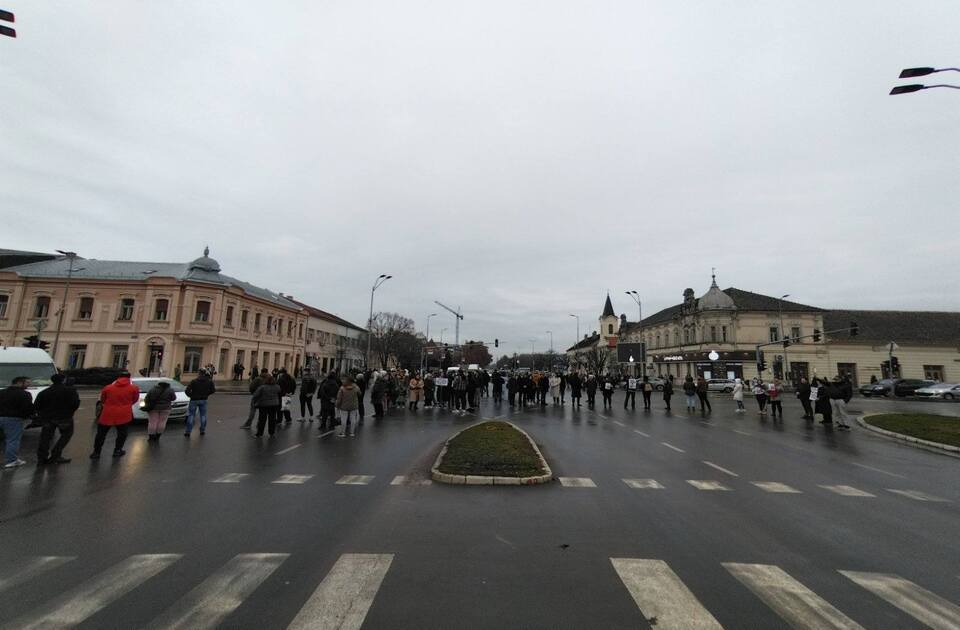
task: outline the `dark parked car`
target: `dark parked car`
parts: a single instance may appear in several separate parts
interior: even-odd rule
[[[874,383],[867,383],[859,387],[859,393],[865,397],[878,396],[887,396],[892,394],[895,383],[900,379],[884,379]]]
[[[899,397],[913,396],[917,390],[935,384],[935,381],[918,379],[901,379],[896,382],[894,386],[894,394]]]

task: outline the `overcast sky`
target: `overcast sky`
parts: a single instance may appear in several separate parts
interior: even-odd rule
[[[19,39],[0,38],[0,247],[40,250],[70,249],[87,258],[162,261],[191,261],[207,244],[225,273],[293,296],[362,324],[367,316],[370,285],[380,272],[395,275],[376,295],[376,306],[423,321],[432,312],[431,336],[453,338],[453,320],[433,300],[464,308],[461,338],[505,339],[502,351],[544,350],[551,329],[558,350],[573,342],[579,313],[582,334],[594,330],[608,288],[618,312],[637,315],[624,290],[641,291],[646,315],[678,302],[685,286],[703,295],[716,265],[719,283],[819,306],[956,310],[960,223],[960,92],[944,89],[887,97],[903,66],[960,66],[960,1],[571,2],[263,1],[4,0],[3,7],[16,13]],[[943,73],[928,82],[960,82],[960,73]]]

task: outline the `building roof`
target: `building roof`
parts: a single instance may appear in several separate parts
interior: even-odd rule
[[[289,296],[283,296],[288,300],[300,306],[306,310],[309,315],[343,326],[357,330],[366,333],[366,329],[356,325],[338,316],[301,302]]]
[[[575,344],[566,350],[567,352],[585,349],[594,346],[599,341],[600,337],[599,333],[595,333],[589,336],[585,336],[584,339]],[[609,302],[609,296],[608,298],[608,304]]]
[[[249,295],[296,311],[300,306],[279,294],[220,273],[219,263],[209,257],[206,249],[204,256],[188,263],[167,263],[103,260],[76,258],[72,277],[77,280],[100,280],[143,281],[152,277],[168,277],[176,280],[206,283],[228,287],[236,287]],[[1,270],[29,278],[67,278],[70,261],[62,255],[53,259],[10,267]]]
[[[7,249],[0,248],[0,269],[56,258],[56,254]]]
[[[616,317],[616,315],[608,292],[603,310],[601,318],[611,317],[610,316]]]
[[[848,340],[852,343],[884,344],[892,341],[900,345],[915,345],[960,346],[960,313],[950,312],[916,311],[844,310],[830,310],[824,314],[824,330],[848,330],[852,321],[856,322],[859,331],[857,337],[850,338],[846,332],[830,336],[834,342],[842,342]]]
[[[733,299],[728,295],[720,290],[716,282],[715,276],[713,276],[711,286],[706,294],[698,299],[698,310],[704,311],[715,310],[736,310],[736,306]]]

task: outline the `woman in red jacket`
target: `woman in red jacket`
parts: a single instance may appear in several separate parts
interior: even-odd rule
[[[93,452],[90,456],[91,459],[99,459],[101,450],[111,426],[116,428],[116,436],[113,457],[122,457],[125,453],[123,446],[127,436],[127,425],[132,422],[133,416],[132,406],[139,401],[139,389],[136,385],[131,383],[130,374],[125,372],[120,375],[114,382],[102,389],[100,396],[101,410],[97,419],[98,423]]]

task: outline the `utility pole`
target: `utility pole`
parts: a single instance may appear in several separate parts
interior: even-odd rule
[[[459,347],[459,331],[460,321],[464,319],[463,315],[460,313],[460,309],[459,305],[456,311],[440,302],[435,300],[435,303],[443,308],[448,311],[455,316],[455,345]]]
[[[792,382],[792,380],[787,376],[790,372],[789,367],[787,347],[790,345],[789,337],[785,335],[783,323],[782,304],[783,299],[787,298],[791,294],[785,294],[778,299],[778,309],[780,332],[781,339],[784,340],[784,345],[783,376],[787,378]]]
[[[552,355],[554,351],[553,340],[553,332],[549,330],[544,332],[550,335],[550,352]]]
[[[59,310],[56,330],[51,354],[56,364],[57,357],[57,352],[60,335],[61,332],[68,293],[73,273],[77,271],[82,271],[84,268],[75,269],[73,265],[76,258],[77,254],[73,252],[65,252],[61,250],[56,251],[62,254],[68,259],[68,274],[64,289],[62,302]]]
[[[646,377],[646,347],[643,335],[642,312],[642,305],[640,296],[638,292],[633,290],[625,292],[638,304],[638,328],[641,346],[641,355],[640,359],[641,363],[641,377]]]

